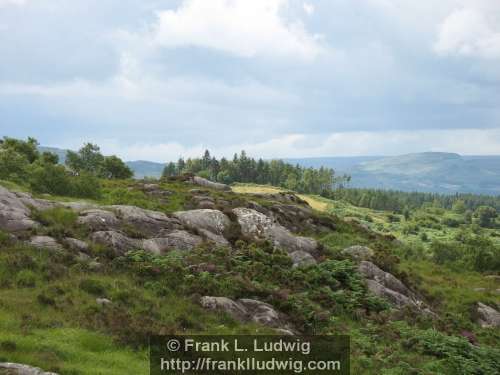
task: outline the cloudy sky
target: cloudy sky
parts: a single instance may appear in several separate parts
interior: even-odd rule
[[[251,155],[267,157],[294,157],[348,155],[387,155],[424,151],[449,151],[467,154],[500,154],[500,0],[96,0],[0,0],[0,135],[20,137],[35,136],[43,145],[76,148],[86,141],[98,142],[106,153],[115,153],[127,159],[169,160],[198,154],[207,147],[220,155],[246,149]]]

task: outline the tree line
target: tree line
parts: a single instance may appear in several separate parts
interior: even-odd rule
[[[235,155],[231,161],[225,158],[218,159],[213,157],[207,149],[203,156],[198,158],[180,159],[176,162],[171,162],[167,164],[163,172],[163,178],[181,175],[185,173],[192,173],[210,180],[222,183],[229,184],[236,182],[245,183],[267,184],[292,190],[302,193],[317,194],[330,191],[334,185],[339,184],[346,180],[347,176],[336,176],[334,170],[329,168],[307,168],[285,162],[281,160],[265,160],[248,157],[245,151]]]
[[[344,200],[356,206],[378,210],[391,211],[401,213],[408,209],[414,209],[431,206],[454,210],[461,213],[469,210],[474,211],[483,206],[488,206],[500,213],[500,196],[493,196],[469,194],[461,194],[447,195],[435,193],[411,192],[407,192],[375,189],[355,188],[340,188],[324,192],[322,195],[327,198],[335,200]]]
[[[0,179],[10,181],[30,188],[37,193],[45,193],[66,196],[84,197],[93,198],[98,197],[100,193],[100,184],[99,179],[124,179],[133,177],[133,173],[127,165],[119,158],[115,156],[103,156],[98,146],[88,143],[83,146],[78,152],[69,151],[64,165],[59,164],[59,156],[50,152],[39,152],[37,140],[29,137],[26,141],[7,137],[3,137],[0,141]]]

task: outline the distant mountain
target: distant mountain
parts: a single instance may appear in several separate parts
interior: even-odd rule
[[[139,179],[147,177],[159,178],[162,174],[165,164],[161,163],[154,162],[148,161],[130,161],[125,163],[134,171],[134,177]]]
[[[454,153],[426,152],[389,157],[355,158],[321,158],[322,162],[318,164],[318,159],[292,159],[302,166],[323,166],[333,168],[339,173],[349,173],[352,177],[351,187],[356,187],[444,193],[468,193],[500,195],[500,156],[463,156]]]
[[[302,166],[318,168],[322,166],[332,168],[339,174],[348,174],[352,176],[351,187],[374,188],[409,191],[433,192],[449,194],[458,193],[472,193],[479,194],[500,195],[500,156],[463,156],[453,153],[431,152],[424,152],[391,157],[375,156],[342,157],[298,158],[283,159],[284,161]],[[130,161],[125,163],[134,171],[134,177],[139,179],[149,177],[157,178],[161,176],[165,164],[148,161]],[[50,147],[39,147],[40,151],[49,151],[58,154],[61,164],[65,161],[67,150]]]

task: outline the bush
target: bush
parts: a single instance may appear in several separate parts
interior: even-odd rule
[[[36,276],[34,272],[29,270],[22,270],[17,274],[16,278],[16,282],[19,287],[32,288],[36,286]]]
[[[44,193],[58,195],[71,195],[71,188],[70,177],[63,166],[59,165],[36,163],[30,167],[29,184],[32,190],[37,193]]]
[[[99,280],[91,279],[85,279],[80,282],[79,287],[84,291],[90,294],[97,296],[104,296],[106,291],[105,287]]]
[[[71,195],[75,197],[87,198],[96,199],[100,198],[101,194],[101,186],[98,178],[86,173],[82,173],[81,175],[73,177],[71,180]]]
[[[454,262],[460,259],[463,255],[463,251],[458,244],[452,243],[445,243],[436,241],[431,244],[430,248],[433,254],[433,260],[438,264],[444,264]]]

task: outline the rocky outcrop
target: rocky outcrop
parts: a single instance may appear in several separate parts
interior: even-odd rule
[[[85,242],[81,240],[73,238],[66,238],[65,237],[64,242],[67,247],[75,252],[80,252],[85,253],[89,251],[89,245]]]
[[[171,218],[161,212],[143,209],[135,206],[119,205],[110,206],[108,207],[118,213],[118,217],[122,222],[131,226],[146,236],[156,236],[165,230],[180,229],[180,222],[174,218]]]
[[[159,238],[146,239],[142,241],[141,246],[144,250],[151,252],[158,255],[163,254],[168,251],[176,249],[177,250],[181,250],[188,251],[193,249],[198,246],[203,242],[202,238],[198,236],[182,230],[176,230],[171,232],[163,237]]]
[[[500,327],[500,312],[488,305],[478,302],[475,307],[474,314],[476,318],[476,322],[483,328],[495,328]]]
[[[87,225],[91,230],[96,231],[103,231],[110,230],[118,228],[120,223],[115,214],[109,211],[100,209],[91,209],[89,210],[85,210],[81,212],[77,222],[80,224]]]
[[[0,363],[0,374],[11,375],[59,375],[52,372],[46,372],[39,368],[26,365],[22,364],[12,363]]]
[[[382,270],[372,262],[366,261],[361,261],[358,267],[358,270],[365,279],[369,291],[377,296],[385,299],[392,303],[397,308],[409,307],[426,313],[433,314],[423,301],[418,298],[411,290],[404,285],[401,281],[391,274]]]
[[[116,255],[123,255],[128,251],[136,249],[141,248],[142,244],[139,240],[129,238],[122,234],[118,232],[114,231],[100,231],[92,234],[91,238],[94,243],[102,245],[107,247],[113,250]]]
[[[213,182],[206,179],[198,176],[194,176],[192,179],[192,183],[209,188],[216,190],[226,191],[230,191],[231,189],[229,186],[224,184],[220,183]]]
[[[57,250],[62,250],[63,248],[54,238],[47,236],[33,236],[28,243],[32,246],[38,248],[42,249]]]
[[[195,209],[197,210],[180,211],[173,214],[182,224],[191,229],[200,229],[208,231],[217,235],[223,235],[226,230],[228,229],[231,224],[230,219],[225,214],[220,211],[211,209]]]
[[[293,267],[303,267],[311,265],[317,264],[316,260],[309,253],[302,251],[295,251],[289,254],[293,262]]]
[[[284,333],[293,333],[293,329],[287,322],[287,317],[275,310],[271,305],[257,300],[249,299],[240,299],[236,301],[225,297],[219,297],[205,296],[200,299],[201,306],[207,309],[221,311],[228,314],[236,320],[243,322],[254,322],[269,327],[281,330]]]
[[[351,246],[342,250],[341,254],[352,259],[357,262],[362,261],[366,261],[371,260],[374,255],[374,251],[370,248],[365,246],[355,245],[356,246]]]
[[[242,234],[246,237],[254,241],[265,240],[269,240],[275,247],[284,249],[289,253],[299,251],[311,254],[315,252],[318,248],[318,244],[315,240],[311,238],[294,236],[291,232],[279,224],[274,222],[271,218],[255,210],[247,208],[236,208],[232,210],[236,216],[241,229]]]
[[[28,230],[37,226],[36,222],[29,217],[31,213],[28,207],[15,194],[0,186],[0,229],[5,231],[14,232]]]
[[[14,194],[18,197],[23,204],[27,206],[41,211],[56,207],[58,204],[54,202],[42,199],[37,199],[33,198],[30,194],[22,192],[15,192]]]

